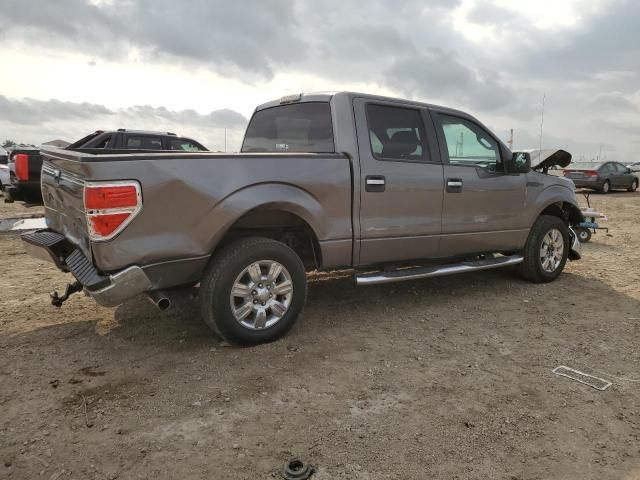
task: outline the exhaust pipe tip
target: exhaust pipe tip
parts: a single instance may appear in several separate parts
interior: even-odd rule
[[[147,297],[150,301],[153,304],[161,311],[165,311],[171,307],[171,300],[167,295],[162,292],[157,291],[148,293]]]
[[[157,302],[157,306],[159,310],[163,311],[168,309],[171,305],[171,301],[167,298],[162,298]]]

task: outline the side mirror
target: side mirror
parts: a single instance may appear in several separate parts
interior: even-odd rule
[[[526,152],[514,152],[512,156],[511,167],[511,171],[514,173],[528,173],[531,169],[531,157],[530,153]]]

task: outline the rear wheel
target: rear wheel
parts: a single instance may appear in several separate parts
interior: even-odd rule
[[[636,178],[632,183],[630,187],[628,189],[629,192],[634,192],[637,190],[638,186],[638,181]]]
[[[610,192],[610,183],[607,179],[603,184],[603,185],[600,191],[602,192],[600,193],[606,194]]]
[[[239,240],[227,246],[213,258],[204,275],[201,285],[200,300],[203,319],[212,330],[225,339],[238,345],[251,345],[273,341],[284,335],[294,324],[305,302],[307,289],[304,265],[298,255],[285,244],[270,239],[254,237]]]
[[[536,283],[546,283],[555,280],[561,273],[567,260],[570,247],[568,225],[561,219],[555,216],[543,215],[537,219],[532,228],[523,252],[524,260],[518,267],[518,272],[524,279]]]

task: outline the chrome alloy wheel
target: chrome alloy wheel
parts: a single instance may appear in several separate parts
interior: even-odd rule
[[[562,261],[564,252],[564,238],[562,234],[559,230],[554,228],[548,231],[544,237],[540,249],[540,258],[542,267],[545,272],[552,273],[558,268]]]
[[[261,260],[251,264],[242,271],[236,279],[231,290],[230,299],[231,310],[235,318],[243,327],[253,330],[259,330],[273,326],[286,314],[291,304],[293,293],[293,285],[291,275],[284,266],[274,260]]]

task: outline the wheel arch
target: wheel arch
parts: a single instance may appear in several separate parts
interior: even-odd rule
[[[220,216],[224,216],[224,227],[217,229],[209,245],[209,251],[213,254],[226,245],[240,238],[260,236],[280,241],[288,245],[301,257],[307,268],[320,268],[322,264],[321,240],[325,234],[323,218],[327,218],[323,208],[319,201],[309,193],[293,185],[272,183],[258,185],[241,190],[227,197],[215,207]]]
[[[572,226],[584,221],[584,217],[580,209],[577,205],[561,200],[548,203],[536,216],[536,219],[543,215],[549,215],[559,217],[569,224],[568,225]]]
[[[567,186],[553,183],[555,184],[550,185],[537,195],[528,222],[529,228],[531,228],[538,218],[542,215],[551,215],[561,218],[571,226],[584,221],[583,215],[577,204],[574,189]]]

